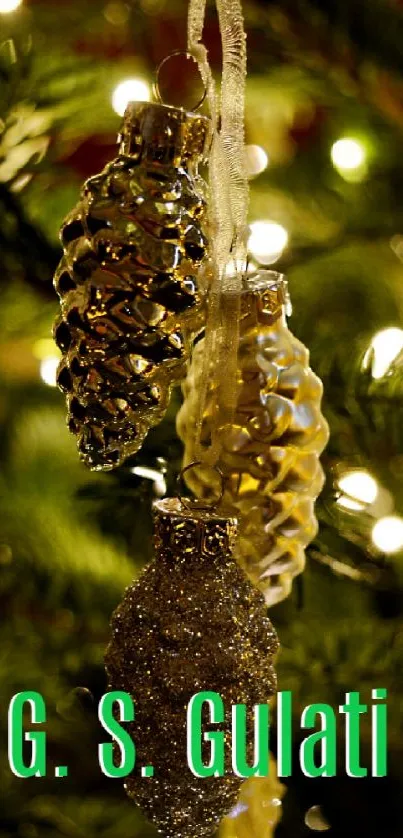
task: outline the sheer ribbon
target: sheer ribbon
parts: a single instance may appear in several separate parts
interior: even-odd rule
[[[237,357],[239,334],[240,297],[246,260],[247,222],[249,195],[244,152],[244,125],[246,62],[246,45],[241,0],[216,0],[222,42],[223,62],[221,86],[218,94],[209,63],[206,47],[201,43],[206,9],[206,0],[189,0],[188,27],[188,50],[196,59],[207,93],[207,101],[210,109],[212,139],[209,160],[209,201],[212,278],[209,293],[203,374],[199,397],[199,413],[195,431],[194,449],[197,458],[211,465],[216,463],[220,453],[222,430],[233,418],[237,394]],[[201,422],[206,402],[207,387],[215,386],[217,394],[216,413],[212,437],[207,446],[200,443]]]

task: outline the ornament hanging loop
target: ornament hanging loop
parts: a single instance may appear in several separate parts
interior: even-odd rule
[[[185,474],[195,467],[204,465],[206,467],[201,461],[193,461],[181,470],[177,478],[178,498],[183,506],[189,511],[197,509],[214,511],[219,507],[224,497],[225,485],[225,478],[223,473],[218,466],[211,466],[211,471],[220,477],[220,489],[218,497],[214,498],[210,501],[206,500],[206,498],[198,499],[183,497],[181,493],[184,478]]]
[[[162,70],[171,59],[181,56],[192,60],[198,67],[198,63],[194,56],[188,50],[175,50],[162,59],[156,70],[155,79],[153,86],[153,91],[156,98],[159,103],[164,105],[169,104],[165,102],[161,92],[160,83]],[[203,104],[207,95],[207,86],[204,84],[203,94],[196,104],[190,109],[195,113]]]

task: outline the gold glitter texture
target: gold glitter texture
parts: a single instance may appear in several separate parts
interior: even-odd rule
[[[167,499],[154,503],[156,558],[145,570],[137,582],[128,588],[112,619],[113,636],[105,656],[110,688],[129,692],[136,704],[136,721],[126,725],[137,746],[137,767],[126,783],[127,793],[144,811],[166,838],[202,838],[213,834],[221,818],[235,804],[242,780],[232,773],[229,744],[230,736],[231,704],[243,703],[252,709],[254,704],[267,702],[275,691],[276,683],[273,660],[278,644],[275,632],[266,614],[263,597],[251,584],[234,559],[236,519],[220,510],[190,508],[178,499]],[[225,778],[197,778],[191,772],[186,760],[186,709],[193,694],[207,690],[218,692],[224,701],[227,719],[221,727],[225,732],[227,746]],[[141,779],[140,766],[154,765],[154,779]],[[203,742],[203,758],[209,759],[209,745]],[[252,724],[250,719],[249,736],[253,751]],[[208,719],[204,719],[202,729],[208,730]]]
[[[64,255],[55,275],[55,287],[61,300],[61,315],[55,324],[54,335],[63,356],[58,372],[58,384],[67,396],[69,428],[77,437],[80,456],[92,470],[111,469],[139,450],[149,429],[163,418],[169,401],[171,386],[183,376],[192,340],[199,329],[207,281],[204,185],[197,173],[197,165],[204,156],[208,124],[207,118],[166,106],[141,102],[129,104],[125,115],[119,154],[102,172],[85,183],[79,203],[65,221],[61,233]]]
[[[241,303],[240,339],[238,354],[238,397],[233,423],[222,427],[219,432],[222,448],[218,464],[225,477],[224,502],[239,516],[240,530],[238,557],[250,578],[263,592],[268,605],[272,605],[289,595],[293,578],[303,570],[305,563],[305,548],[318,532],[314,504],[323,484],[323,474],[319,458],[328,439],[328,426],[321,412],[322,384],[310,368],[308,350],[288,329],[285,318],[286,285],[281,275],[268,271],[262,271],[255,277],[245,280]],[[177,418],[177,431],[185,446],[184,465],[198,458],[195,449],[196,427],[200,409],[199,401],[204,359],[204,339],[197,344],[183,390],[185,399]],[[216,419],[217,392],[212,360],[211,378],[201,425],[201,443],[209,442]],[[210,493],[211,471],[200,466],[186,474],[186,482],[199,499]]]

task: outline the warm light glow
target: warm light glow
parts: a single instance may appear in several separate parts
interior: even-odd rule
[[[58,366],[60,362],[60,357],[56,356],[49,356],[43,359],[40,364],[40,375],[44,383],[50,386],[56,386],[56,377]]]
[[[372,350],[373,354],[372,367],[372,377],[375,379],[380,379],[386,374],[392,363],[403,348],[403,330],[396,327],[390,327],[377,333],[372,340],[369,349],[364,358],[364,366],[367,365]]]
[[[366,160],[366,153],[364,147],[359,141],[352,138],[345,137],[340,139],[334,143],[331,149],[331,158],[334,165],[341,173],[348,172],[361,169],[364,165]]]
[[[316,832],[324,832],[330,830],[331,826],[325,817],[319,805],[314,805],[306,812],[305,817],[305,824],[311,831]]]
[[[365,510],[365,504],[361,502],[357,501],[352,498],[344,494],[338,497],[336,501],[337,505],[341,507],[350,511],[361,512]]]
[[[33,354],[38,360],[42,360],[51,357],[56,357],[57,349],[54,342],[51,338],[43,338],[36,341],[33,347]]]
[[[15,11],[21,4],[23,0],[0,0],[0,13],[9,13]]]
[[[403,519],[397,516],[387,516],[378,520],[374,526],[372,532],[372,541],[377,548],[384,553],[388,554],[396,552],[403,548]]]
[[[127,21],[129,17],[130,11],[127,5],[119,0],[115,1],[113,0],[106,5],[103,13],[107,21],[113,25],[118,26],[123,26]]]
[[[374,502],[378,493],[378,486],[376,481],[366,470],[352,470],[341,476],[338,482],[339,487],[348,498],[368,505]],[[343,500],[342,496],[339,500]]]
[[[285,228],[279,224],[272,221],[255,221],[250,226],[250,234],[248,242],[248,248],[253,257],[262,264],[267,265],[274,263],[279,258],[286,247],[288,242],[288,233]]]
[[[132,468],[132,473],[136,474],[137,476],[146,478],[153,481],[154,485],[155,494],[162,498],[167,492],[167,487],[164,475],[163,473],[155,469],[149,467],[143,466],[137,466]]]
[[[257,145],[245,145],[245,162],[247,174],[250,178],[257,176],[267,168],[269,161],[268,155],[263,148]]]
[[[128,79],[118,84],[113,93],[112,98],[112,106],[114,110],[119,116],[123,116],[129,102],[134,101],[149,101],[151,93],[149,85],[144,80],[132,78],[134,79]]]

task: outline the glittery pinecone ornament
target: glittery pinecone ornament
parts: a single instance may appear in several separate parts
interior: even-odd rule
[[[221,818],[235,804],[242,780],[232,773],[229,748],[232,703],[245,703],[252,709],[254,704],[267,702],[275,691],[276,681],[272,662],[277,646],[276,634],[266,614],[263,596],[253,587],[233,557],[237,521],[223,512],[189,507],[178,499],[167,499],[154,503],[157,556],[134,585],[129,587],[112,620],[113,637],[106,653],[106,664],[110,688],[128,692],[136,703],[136,721],[126,725],[136,743],[137,766],[126,782],[127,793],[144,811],[166,838],[202,838],[213,834]],[[218,693],[224,702],[226,719],[223,725],[227,746],[225,777],[199,778],[193,775],[187,763],[186,744],[186,710],[191,697],[196,693],[210,690]],[[140,767],[154,765],[154,779],[141,778]],[[253,759],[253,720],[249,722],[249,758]],[[203,758],[208,764],[210,745],[203,743]]]
[[[54,327],[55,339],[63,354],[58,373],[58,384],[67,395],[69,428],[77,436],[80,456],[92,469],[111,469],[139,450],[148,431],[163,418],[169,400],[172,384],[183,376],[192,340],[200,327],[202,307],[207,283],[204,186],[197,172],[197,165],[204,158],[208,125],[205,117],[167,106],[140,102],[129,104],[125,115],[118,157],[106,166],[102,173],[86,181],[78,205],[64,222],[61,233],[64,255],[55,275],[55,286],[61,301],[61,315]]]
[[[328,426],[321,412],[322,384],[310,368],[308,350],[287,328],[285,317],[286,286],[280,274],[262,270],[255,278],[246,279],[241,301],[240,341],[238,355],[238,387],[237,404],[233,424],[219,429],[222,447],[218,464],[226,480],[225,501],[239,517],[240,533],[238,559],[252,580],[263,592],[268,605],[272,605],[289,595],[293,578],[303,570],[305,563],[305,548],[318,532],[313,506],[323,484],[323,473],[319,460],[328,438]],[[178,415],[177,430],[185,446],[185,464],[198,458],[194,449],[204,360],[204,340],[197,344],[183,390],[185,399]],[[216,389],[214,371],[212,366],[201,429],[201,444],[210,439],[215,420]],[[187,475],[187,483],[199,499],[209,492],[210,473],[200,465]]]
[[[285,793],[285,787],[279,780],[276,773],[276,760],[271,756],[270,761],[270,773],[268,777],[253,777],[247,780],[242,784],[237,802],[232,810],[221,822],[218,838],[272,838],[282,813],[282,799]]]

